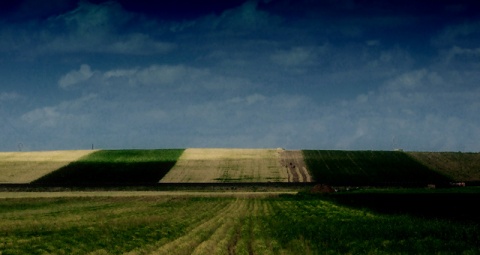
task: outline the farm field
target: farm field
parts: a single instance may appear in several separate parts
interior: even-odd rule
[[[50,151],[28,152],[0,152],[0,183],[29,183],[43,176],[87,155],[95,151],[90,150],[74,150],[70,151]]]
[[[217,182],[221,183],[248,182],[290,182],[308,181],[307,177],[301,180],[297,179],[289,178],[291,169],[284,166],[281,162],[280,150],[270,149],[222,149],[190,148],[185,150],[175,165],[165,176],[159,183],[213,183]],[[308,176],[307,172],[304,176]]]
[[[0,185],[17,184],[40,186],[131,186],[152,186],[156,184],[255,183],[321,183],[337,186],[425,186],[427,184],[439,184],[444,185],[450,182],[467,182],[467,185],[478,185],[480,181],[480,153],[440,152],[351,151],[321,150],[248,149],[216,149],[191,148],[187,149],[136,150],[60,151],[30,152],[0,152]]]
[[[37,185],[56,186],[54,185],[68,186],[129,185],[140,185],[157,183],[170,169],[175,163],[177,159],[182,153],[184,149],[160,149],[158,150],[100,150],[69,164],[38,179],[33,184]]]
[[[313,187],[312,181],[334,185],[447,182],[460,176],[459,169],[473,180],[476,154],[459,157],[455,154],[416,155],[400,152],[366,151],[292,151],[277,149],[167,149],[161,150],[115,150],[91,151],[60,166],[58,170],[53,169],[41,178],[29,179],[30,186],[15,188],[3,187],[0,198],[0,254],[297,254],[480,254],[480,210],[476,205],[480,199],[479,187],[439,189],[412,188],[394,189],[363,189],[325,194],[312,194],[307,191]],[[158,182],[165,184],[174,183],[172,191],[157,191]],[[14,157],[5,157],[0,164],[13,161]],[[280,185],[273,182],[301,184],[297,186]],[[274,183],[259,187],[249,183]],[[433,167],[438,161],[448,165]],[[212,182],[218,186],[201,186]]]
[[[390,205],[368,201],[368,197],[379,195],[374,192],[361,192],[330,195],[312,195],[305,193],[282,195],[277,194],[263,195],[216,197],[193,195],[174,196],[162,194],[130,196],[42,197],[0,198],[0,250],[2,254],[478,254],[480,243],[480,212],[473,202],[479,199],[478,190],[467,190],[469,194],[462,194],[461,190],[443,194],[432,191],[389,191],[400,196],[423,195],[411,201],[400,200],[405,211],[390,210]],[[416,205],[423,201],[430,200],[430,196],[442,196],[447,200],[435,199],[430,204],[438,208],[463,196],[464,208],[469,211],[467,217],[452,209],[452,213],[436,218],[436,214]],[[364,203],[356,203],[358,196],[363,196]]]
[[[480,153],[472,153],[450,152],[408,152],[406,153],[430,168],[443,174],[458,182],[480,182]]]
[[[280,158],[281,163],[287,170],[288,178],[288,182],[312,182],[313,180],[309,172],[303,159],[303,155],[302,151],[298,150],[293,151],[289,150],[280,150],[278,151]]]
[[[411,186],[425,186],[429,183],[447,183],[452,180],[442,173],[435,171],[411,157],[407,154],[403,152],[389,151],[346,151],[324,150],[304,150],[303,155],[308,168],[316,181],[322,183],[327,183],[331,185],[361,185]]]

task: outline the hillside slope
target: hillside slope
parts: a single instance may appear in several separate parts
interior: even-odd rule
[[[96,151],[90,150],[75,150],[69,151],[50,151],[28,152],[0,152],[0,183],[13,183],[22,184],[29,183],[64,166],[85,156]]]
[[[33,184],[40,185],[79,186],[126,185],[149,185],[157,183],[171,168],[175,164],[177,159],[182,153],[184,149],[161,149],[159,150],[101,150],[84,157],[80,160],[71,163],[36,180]]]
[[[403,152],[387,151],[347,151],[325,150],[303,150],[305,163],[317,182],[333,185],[394,185],[398,185],[402,186],[407,185],[425,185],[429,183],[447,183],[451,180],[440,173],[433,171],[428,167],[412,158]]]
[[[466,182],[480,183],[480,153],[438,152],[353,151],[315,150],[296,151],[280,149],[239,149],[191,148],[185,150],[181,149],[145,150],[108,150],[94,151],[90,150],[29,152],[0,152],[0,184],[16,184],[57,185],[65,186],[74,185],[148,185],[160,183],[266,183],[277,182],[290,183],[317,182],[335,185],[423,185],[427,183]]]
[[[480,153],[444,152],[408,152],[406,153],[431,169],[447,176],[457,182],[480,182]]]
[[[224,183],[247,182],[288,182],[288,169],[281,165],[279,153],[274,149],[234,149],[212,148],[191,148],[186,149],[175,165],[159,183]]]

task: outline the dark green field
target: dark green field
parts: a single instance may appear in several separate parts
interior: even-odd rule
[[[449,183],[450,179],[443,175],[430,169],[403,152],[389,151],[346,151],[324,150],[304,150],[303,153],[305,161],[310,172],[313,176],[316,182],[325,183],[332,185],[384,186],[423,186],[430,183],[443,184]]]
[[[59,186],[86,186],[113,185],[117,186],[128,185],[149,185],[157,183],[174,165],[176,161],[183,151],[183,149],[160,149],[156,150],[103,150],[95,152],[83,158],[57,170],[33,182],[34,185]]]

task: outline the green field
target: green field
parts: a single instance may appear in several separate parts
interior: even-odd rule
[[[0,199],[0,254],[133,254],[478,254],[480,245],[480,211],[474,204],[479,199],[478,190],[472,192],[473,196],[461,201],[468,203],[461,209],[468,209],[470,218],[458,218],[462,214],[434,216],[422,211],[426,208],[416,206],[417,200],[401,204],[406,210],[399,212],[388,210],[390,206],[372,202],[361,205],[351,202],[351,195],[364,196],[363,200],[377,193],[348,193],[324,196],[316,196],[303,193],[296,195],[284,195],[269,197],[204,197],[200,194],[189,196],[164,196],[160,195],[144,196],[23,198]],[[451,206],[452,198],[442,202],[438,199],[434,200],[437,207]],[[442,193],[428,193],[420,200],[428,199],[428,194],[442,196]]]
[[[403,152],[389,151],[346,151],[324,150],[303,150],[304,159],[311,174],[317,182],[333,185],[390,185],[394,186],[415,185],[425,185],[429,183],[447,183],[451,180],[444,175],[431,169]]]
[[[431,169],[443,174],[458,182],[475,182],[480,183],[480,153],[452,152],[405,152],[410,156],[414,158]]]
[[[44,185],[51,186],[53,185],[68,186],[129,185],[141,185],[157,183],[174,165],[176,161],[183,151],[183,149],[160,149],[158,150],[105,150],[97,151],[65,166],[33,182],[34,185]]]

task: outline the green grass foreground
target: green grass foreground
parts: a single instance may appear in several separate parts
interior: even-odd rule
[[[33,184],[40,185],[79,186],[117,185],[145,185],[157,183],[175,164],[179,156],[183,153],[184,149],[159,149],[155,150],[103,150],[95,152],[83,158],[57,170],[33,182]]]
[[[305,162],[310,172],[317,182],[333,185],[350,185],[367,186],[371,185],[375,186],[379,185],[390,186],[424,186],[429,183],[446,184],[451,180],[447,177],[430,169],[405,153],[396,151],[357,151],[323,150],[304,150],[303,153]]]
[[[33,198],[0,199],[0,248],[1,254],[138,254],[478,254],[480,245],[480,224],[478,220],[467,221],[459,220],[455,217],[420,217],[410,213],[421,209],[412,204],[404,203],[409,212],[378,212],[381,204],[359,206],[348,203],[347,195],[312,195],[304,193],[297,195],[282,195],[275,197],[251,197],[247,198],[233,197],[182,197],[160,196],[122,197]],[[478,192],[474,201],[461,201],[471,203],[468,209],[477,210],[474,205],[478,198]],[[362,193],[366,196],[371,193]]]

